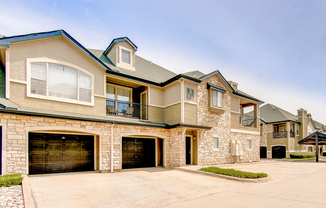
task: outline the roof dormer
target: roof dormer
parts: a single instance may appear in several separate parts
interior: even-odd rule
[[[116,67],[121,67],[119,68],[127,69],[133,71],[135,71],[135,53],[137,50],[137,46],[127,37],[121,37],[113,40],[105,51],[104,50],[104,55],[106,55]]]

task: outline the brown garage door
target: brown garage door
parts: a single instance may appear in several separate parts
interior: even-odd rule
[[[66,172],[83,171],[87,171],[94,170],[94,136],[82,135],[49,134],[33,133],[29,133],[29,174],[55,173]]]
[[[131,168],[151,167],[155,167],[155,139],[139,138],[123,138],[122,147],[122,169]]]

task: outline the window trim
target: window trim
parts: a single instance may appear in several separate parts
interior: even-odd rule
[[[217,136],[213,136],[213,150],[219,150],[220,148],[219,141],[219,137]],[[217,147],[214,147],[214,138],[217,138]]]
[[[246,143],[246,149],[248,150],[252,150],[252,144],[251,139],[247,139],[247,143],[246,141],[247,145]],[[248,148],[248,141],[250,141],[250,148]]]
[[[135,68],[133,62],[134,64],[134,57],[133,50],[127,48],[123,46],[119,45],[118,52],[118,60],[117,67],[119,67],[134,71],[135,71]],[[130,52],[130,64],[123,62],[122,61],[122,50],[124,50]]]
[[[224,99],[225,93],[221,91],[213,89],[214,88],[207,89],[209,90],[208,97],[209,95],[209,111],[211,111],[217,113],[223,114],[225,112],[224,105]],[[220,106],[214,106],[213,103],[213,90],[214,90],[221,93],[222,97],[222,104],[221,108]]]
[[[115,88],[115,100],[117,100],[117,88],[125,89],[130,91],[130,99],[132,99],[128,102],[132,102],[133,92],[133,88],[126,87],[114,84],[108,83],[106,83],[106,86],[111,86]],[[107,99],[106,95],[107,95],[106,87],[105,92],[105,96]]]
[[[94,106],[94,75],[88,71],[80,67],[67,62],[46,58],[28,58],[30,59],[26,59],[26,74],[27,79],[26,84],[27,82],[26,91],[26,97],[41,99],[54,101],[68,103],[84,105],[90,106]],[[77,96],[78,100],[74,100],[63,98],[56,97],[52,97],[47,95],[40,95],[31,93],[31,64],[36,62],[51,63],[65,66],[73,68],[86,74],[91,77],[91,102],[79,101],[79,76],[78,77],[77,81],[78,79],[77,86],[78,92]],[[47,84],[47,88],[46,91],[48,95],[48,72],[47,74],[47,81],[46,79]],[[79,72],[77,74],[79,75]]]

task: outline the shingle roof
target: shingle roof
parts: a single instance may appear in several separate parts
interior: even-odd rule
[[[37,39],[51,37],[63,35],[65,37],[78,47],[86,54],[91,58],[93,59],[107,70],[112,70],[109,68],[104,64],[96,57],[91,53],[83,46],[66,32],[65,31],[61,29],[61,30],[50,31],[46,32],[34,33],[29,34],[12,36],[0,38],[0,46],[10,47],[9,46],[10,43]]]
[[[135,56],[135,71],[128,70],[114,66],[114,64],[103,54],[103,50],[89,49],[88,49],[91,53],[99,59],[110,68],[121,73],[129,75],[135,77],[152,81],[158,83],[160,83],[172,78],[178,74],[176,74],[162,67],[151,62],[136,55]]]
[[[261,103],[264,103],[264,101],[262,101],[244,92],[240,90],[236,89],[234,89],[234,94],[237,95],[241,96],[242,97],[248,98],[252,100],[254,100]]]
[[[138,48],[128,37],[119,37],[121,38],[116,38],[112,40],[112,41],[105,51],[104,50],[103,54],[106,55],[110,49],[114,44],[119,42],[126,41],[133,47],[136,52]]]
[[[262,120],[266,123],[272,123],[286,121],[291,121],[299,123],[297,116],[288,112],[283,109],[276,106],[268,103],[260,107],[260,116]]]
[[[195,78],[200,79],[200,78],[205,76],[206,74],[203,73],[197,70],[196,71],[192,71],[184,73],[182,74],[185,75]]]

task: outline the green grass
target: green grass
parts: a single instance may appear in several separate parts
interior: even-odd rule
[[[8,175],[0,176],[0,187],[5,186],[21,185],[23,177],[22,179],[21,174],[11,174],[13,175]]]
[[[224,169],[216,167],[209,167],[205,168],[202,168],[200,169],[201,171],[210,172],[212,173],[226,175],[241,178],[249,178],[251,179],[264,178],[268,176],[266,173],[254,173],[241,171],[233,169]]]
[[[291,153],[290,154],[290,158],[313,158],[315,157],[315,153],[311,152],[293,152]]]
[[[277,159],[277,161],[302,161],[313,160],[316,158],[286,158],[282,159]]]

